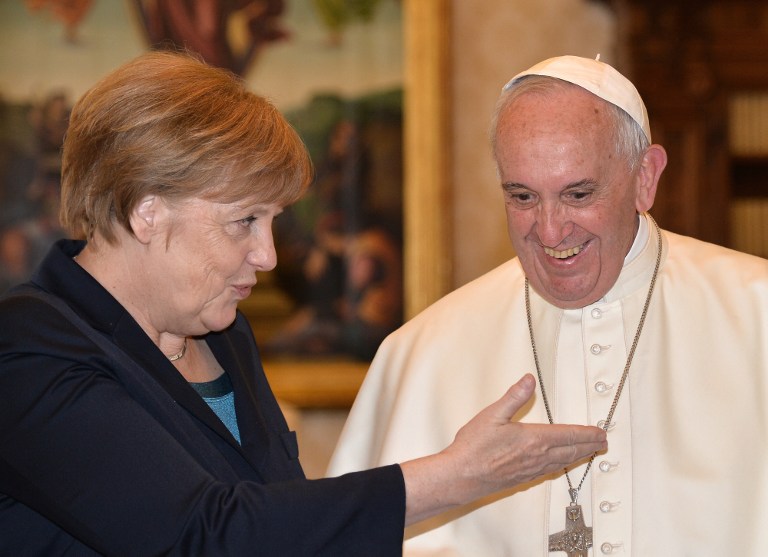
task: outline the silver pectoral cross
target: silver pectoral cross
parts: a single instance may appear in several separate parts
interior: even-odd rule
[[[591,527],[586,527],[582,511],[581,506],[573,502],[566,508],[566,523],[564,531],[549,535],[549,552],[562,551],[566,552],[568,557],[588,557],[588,549],[592,547],[593,543]]]

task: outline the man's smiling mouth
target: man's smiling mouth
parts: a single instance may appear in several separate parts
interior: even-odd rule
[[[545,253],[546,254],[557,259],[564,259],[578,254],[582,249],[584,244],[560,251],[545,247],[543,248]]]

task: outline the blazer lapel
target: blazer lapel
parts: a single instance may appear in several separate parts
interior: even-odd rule
[[[253,352],[255,347],[234,325],[224,332],[208,334],[207,341],[216,358],[229,375],[235,395],[236,414],[241,435],[242,449],[249,462],[258,469],[262,469],[266,458],[270,450],[270,436],[266,417],[262,412],[269,407],[270,396],[274,400],[271,391],[265,392],[255,383],[255,378],[259,373],[261,364],[257,353]]]

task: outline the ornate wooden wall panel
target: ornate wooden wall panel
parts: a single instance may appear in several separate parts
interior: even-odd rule
[[[671,159],[662,180],[653,212],[662,225],[671,230],[729,246],[728,207],[733,194],[732,179],[734,162],[728,147],[728,97],[738,91],[768,89],[768,2],[753,0],[617,0],[612,3],[622,21],[620,27],[627,31],[619,38],[626,57],[625,67],[645,100],[649,111],[655,141],[664,145]]]

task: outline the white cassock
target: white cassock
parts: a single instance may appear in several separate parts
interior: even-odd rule
[[[597,457],[578,497],[594,539],[590,555],[737,557],[768,556],[768,261],[665,231],[660,271],[640,341],[608,434],[609,451]],[[442,450],[451,443],[457,430],[483,408],[500,397],[524,372],[536,373],[525,312],[524,275],[516,258],[439,300],[387,338],[381,346],[354,405],[328,470],[331,475],[402,461]],[[654,227],[641,215],[642,227],[617,282],[603,300],[582,309],[562,310],[546,302],[531,289],[532,319],[541,368],[556,423],[596,424],[607,417],[635,334],[656,262],[657,244]],[[474,557],[566,555],[548,552],[548,535],[563,530],[569,497],[565,475],[558,473],[410,528],[404,554]],[[548,422],[539,390],[534,400],[515,417],[526,422]],[[582,479],[583,465],[569,472],[574,487]]]

